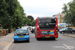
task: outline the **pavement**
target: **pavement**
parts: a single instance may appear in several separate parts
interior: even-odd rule
[[[8,50],[8,49],[11,45],[13,41],[14,32],[10,32],[12,33],[8,33],[8,35],[4,36],[0,36],[0,50]]]

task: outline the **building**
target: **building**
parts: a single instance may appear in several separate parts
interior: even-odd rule
[[[65,16],[65,13],[63,12],[55,15],[53,15],[53,17],[57,17],[58,19],[58,23],[64,23],[63,17]]]
[[[54,15],[53,16],[53,17],[57,17],[58,19],[58,27],[61,28],[66,27],[66,24],[63,19],[66,13],[64,12]]]

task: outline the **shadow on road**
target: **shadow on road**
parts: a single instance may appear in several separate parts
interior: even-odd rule
[[[47,39],[40,39],[36,41],[58,41],[56,39],[48,38],[49,39],[45,38]]]
[[[30,43],[27,41],[18,41],[16,42],[12,42],[15,43]]]

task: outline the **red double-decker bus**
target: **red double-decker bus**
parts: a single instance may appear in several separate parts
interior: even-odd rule
[[[35,36],[37,40],[41,38],[55,38],[53,39],[58,38],[58,21],[57,17],[38,17],[36,20],[36,27],[35,32]]]

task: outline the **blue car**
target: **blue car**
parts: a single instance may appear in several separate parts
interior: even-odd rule
[[[28,43],[30,38],[29,35],[28,30],[24,29],[17,29],[14,34],[14,42],[21,41],[28,41]]]

